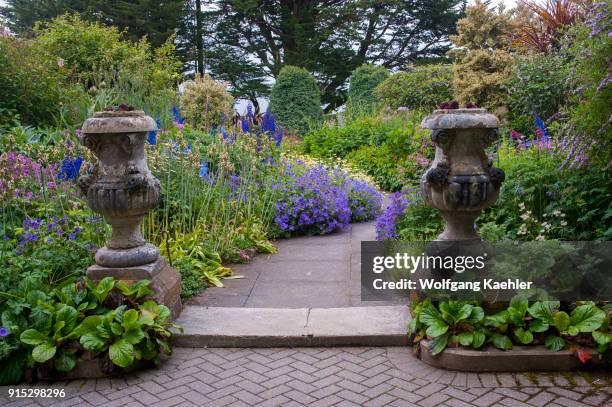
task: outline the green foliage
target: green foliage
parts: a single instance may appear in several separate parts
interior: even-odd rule
[[[483,107],[494,109],[504,102],[506,94],[504,84],[511,77],[513,72],[514,58],[503,48],[508,45],[509,39],[507,33],[510,27],[509,14],[501,9],[497,10],[488,9],[488,2],[478,1],[474,4],[466,8],[466,17],[459,20],[457,24],[457,35],[451,36],[451,40],[458,48],[451,51],[455,59],[453,82],[455,99],[462,103],[471,102]]]
[[[387,69],[381,66],[367,65],[362,65],[353,71],[349,81],[349,88],[348,93],[347,108],[351,109],[359,108],[368,111],[372,111],[376,110],[379,104],[379,100],[373,93],[375,88],[382,82],[389,77],[389,73]]]
[[[594,164],[578,168],[559,170],[565,158],[552,151],[537,148],[517,149],[507,145],[502,145],[497,152],[498,158],[495,165],[503,169],[506,175],[506,180],[502,185],[499,198],[493,206],[483,212],[477,223],[481,225],[492,222],[505,231],[505,238],[526,240],[538,238],[582,241],[608,239],[612,235],[612,191],[609,187],[610,170]]]
[[[506,85],[508,93],[507,105],[510,112],[510,120],[515,120],[521,116],[531,117],[534,113],[546,120],[555,114],[564,103],[567,96],[566,82],[568,74],[568,65],[564,59],[558,55],[529,54],[518,58],[515,72]],[[515,126],[518,131],[526,131],[526,128]]]
[[[221,125],[224,121],[228,123],[233,115],[233,111],[234,99],[228,92],[225,84],[214,80],[210,76],[205,74],[204,76],[198,77],[193,81],[187,82],[180,97],[180,107],[182,113],[192,127],[199,130],[209,131],[213,127]]]
[[[400,239],[410,241],[425,241],[434,240],[442,231],[443,227],[443,223],[438,211],[424,203],[421,197],[415,194],[410,198],[411,202],[404,212],[403,216],[396,222],[396,229]]]
[[[321,107],[320,91],[317,83],[315,79],[307,70],[293,66],[285,66],[280,72],[271,91],[270,100],[270,108],[281,124],[291,131],[301,134],[306,133],[309,129],[318,127],[323,122],[323,113]]]
[[[574,27],[572,33],[575,38],[568,47],[568,56],[571,61],[572,81],[571,104],[569,108],[569,121],[568,132],[572,135],[577,133],[594,142],[594,147],[589,152],[591,157],[603,166],[607,165],[612,157],[612,127],[609,119],[612,114],[610,101],[612,97],[612,83],[610,79],[610,56],[612,52],[612,38],[608,35],[612,5],[608,2],[598,4],[599,9],[595,10],[589,18],[588,25],[580,24]]]
[[[107,277],[96,284],[87,279],[71,280],[48,291],[38,278],[26,278],[5,294],[11,301],[0,304],[2,324],[9,333],[0,346],[0,361],[10,369],[0,376],[0,383],[4,385],[19,382],[26,367],[51,366],[56,372],[67,372],[73,369],[84,352],[89,352],[91,356],[103,358],[107,354],[112,363],[121,368],[130,368],[136,361],[143,360],[159,363],[159,352],[171,353],[168,339],[171,334],[168,328],[176,326],[169,321],[170,312],[168,308],[149,299],[152,292],[146,279],[130,285]]]
[[[486,343],[503,350],[511,349],[513,344],[526,345],[543,343],[550,351],[558,351],[570,346],[576,348],[583,346],[594,347],[601,354],[611,351],[610,340],[612,336],[609,331],[609,307],[601,308],[592,303],[586,303],[573,307],[569,313],[560,309],[560,303],[552,301],[539,301],[530,303],[525,297],[515,296],[505,309],[495,314],[485,315],[485,311],[477,303],[460,301],[444,301],[434,304],[426,300],[412,304],[412,318],[408,327],[408,333],[413,336],[415,343],[426,337],[430,339],[429,346],[433,355],[440,353],[448,346],[470,346],[478,349]]]
[[[380,187],[386,190],[395,191],[401,189],[403,185],[417,183],[422,167],[418,160],[425,155],[431,156],[434,150],[427,144],[425,133],[419,126],[423,114],[419,111],[412,111],[387,117],[379,115],[367,115],[355,118],[340,126],[328,122],[319,129],[312,130],[306,134],[300,147],[303,152],[323,159],[345,158],[357,168],[373,178]]]
[[[452,69],[451,65],[433,64],[431,65],[418,65],[409,67],[407,70],[398,72],[389,77],[376,88],[374,92],[383,105],[396,109],[401,106],[413,109],[419,109],[432,110],[442,103],[452,99],[453,97],[452,85],[453,79]]]
[[[149,0],[138,0],[127,2],[88,0],[57,0],[51,1],[25,0],[8,0],[3,3],[7,6],[0,9],[0,14],[6,18],[12,30],[22,34],[30,34],[36,22],[50,20],[65,13],[79,13],[83,19],[94,22],[102,20],[109,24],[126,30],[126,34],[130,39],[137,41],[145,35],[154,47],[160,46],[174,33],[174,29],[178,26],[183,9],[184,1],[180,0],[173,0],[162,2],[156,2]],[[142,19],[134,17],[145,12],[148,18]]]
[[[48,125],[53,123],[60,104],[66,100],[66,93],[61,84],[62,76],[56,61],[47,57],[30,41],[0,36],[0,128],[14,125],[19,121],[36,125]]]

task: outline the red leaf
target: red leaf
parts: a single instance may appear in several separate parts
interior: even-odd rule
[[[576,350],[576,355],[582,364],[585,364],[586,362],[592,358],[592,357],[591,353],[587,350],[582,348],[580,348]]]

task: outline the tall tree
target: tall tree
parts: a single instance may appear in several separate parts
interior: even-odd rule
[[[341,104],[345,97],[347,79],[355,68],[365,63],[376,63],[391,69],[401,68],[418,58],[444,55],[449,47],[448,35],[453,33],[456,21],[463,13],[465,0],[278,0],[213,0],[203,13],[205,18],[205,49],[237,56],[253,72],[275,78],[285,64],[303,67],[314,73],[322,90],[324,102],[328,103],[328,110]],[[223,75],[227,68],[227,61],[209,58],[210,69],[215,73]]]
[[[48,20],[65,13],[80,13],[83,19],[94,21],[100,21],[106,24],[115,26],[122,30],[125,29],[127,38],[137,40],[146,35],[152,45],[156,47],[164,43],[175,31],[181,19],[185,0],[168,0],[164,1],[142,0],[17,0],[6,0],[6,6],[0,9],[0,14],[7,19],[10,28],[17,33],[29,34],[35,22]]]

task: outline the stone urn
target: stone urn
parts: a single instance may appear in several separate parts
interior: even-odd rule
[[[96,113],[83,124],[82,129],[84,145],[94,153],[98,160],[90,174],[78,178],[79,186],[92,210],[102,215],[112,228],[112,233],[105,246],[98,250],[95,256],[95,264],[88,269],[87,274],[94,281],[109,276],[132,283],[142,279],[151,279],[155,299],[169,307],[176,317],[180,311],[180,275],[167,265],[155,246],[146,242],[141,233],[140,224],[144,216],[154,208],[160,199],[161,184],[150,172],[147,165],[145,153],[145,142],[147,133],[156,129],[155,121],[141,111],[121,109]]]
[[[497,130],[499,122],[497,117],[480,108],[436,110],[422,121],[421,127],[431,130],[431,139],[436,147],[435,159],[421,178],[421,190],[427,204],[439,210],[445,222],[445,229],[437,239],[443,241],[481,240],[475,229],[475,220],[482,210],[490,206],[496,201],[504,175],[501,169],[493,167],[492,162],[485,153],[485,148],[498,138]]]

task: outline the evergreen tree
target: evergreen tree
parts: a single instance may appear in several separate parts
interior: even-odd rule
[[[107,25],[115,26],[122,30],[126,29],[126,37],[135,41],[146,35],[153,47],[157,47],[164,43],[175,31],[179,24],[182,17],[185,0],[168,0],[164,1],[140,0],[27,0],[6,0],[6,6],[0,9],[0,13],[7,21],[10,28],[15,32],[26,35],[31,34],[34,24],[38,21],[47,21],[59,15],[67,13],[79,13],[83,19],[91,21],[99,21]]]

